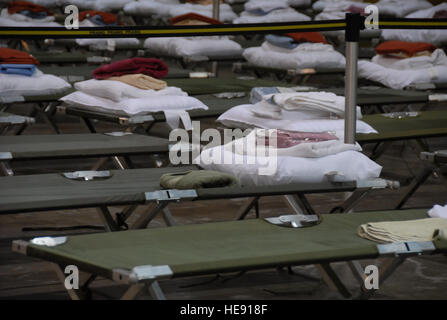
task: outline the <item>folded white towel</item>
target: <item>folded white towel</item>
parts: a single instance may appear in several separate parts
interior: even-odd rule
[[[284,93],[268,95],[263,97],[263,101],[253,105],[252,112],[258,116],[274,119],[282,119],[282,110],[288,111],[299,112],[303,114],[303,118],[312,119],[326,119],[333,118],[334,115],[339,118],[344,118],[345,110],[345,98],[330,92],[295,92],[291,93]],[[357,106],[357,118],[362,119],[361,109]]]
[[[433,208],[428,211],[429,216],[433,218],[442,218],[447,219],[447,204],[443,206],[438,205],[436,204]]]

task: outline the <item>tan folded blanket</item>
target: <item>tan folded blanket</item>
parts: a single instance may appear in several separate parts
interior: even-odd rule
[[[111,80],[120,81],[138,88],[146,90],[152,89],[155,90],[159,90],[164,89],[167,85],[166,81],[161,80],[142,74],[129,74],[127,75],[107,78],[106,80]]]
[[[432,241],[436,235],[441,234],[441,237],[446,234],[447,226],[447,219],[439,218],[429,218],[424,219],[405,221],[381,222],[373,223],[369,223],[361,225],[358,230],[358,235],[366,239],[381,243],[403,242],[416,241]]]

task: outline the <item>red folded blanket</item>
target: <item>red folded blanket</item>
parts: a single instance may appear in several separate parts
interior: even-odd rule
[[[184,21],[187,20],[197,20],[203,22],[207,24],[223,24],[222,22],[199,14],[193,13],[189,13],[181,15],[170,18],[170,21],[172,25],[179,24]]]
[[[9,14],[13,14],[19,12],[29,10],[27,11],[36,12],[46,12],[48,16],[49,15],[53,15],[53,13],[44,7],[39,5],[37,5],[27,1],[14,1],[10,3],[8,3],[8,12]]]
[[[438,48],[430,43],[420,42],[411,42],[401,41],[395,40],[397,41],[387,41],[380,44],[375,49],[377,54],[387,55],[404,54],[403,58],[407,57],[411,57],[425,51],[432,52]]]
[[[29,54],[25,52],[8,48],[0,48],[0,63],[3,64],[30,64],[39,65],[39,61]]]
[[[327,40],[326,39],[321,33],[317,32],[304,32],[300,33],[287,33],[284,35],[293,39],[297,42],[300,43],[304,42],[321,43],[327,44]]]
[[[93,77],[96,79],[103,79],[115,76],[120,76],[128,74],[144,74],[158,79],[162,78],[168,74],[168,66],[162,61],[158,59],[154,58],[143,58],[138,57],[134,58],[117,61],[113,63],[101,66],[93,71]]]
[[[441,11],[437,11],[434,15],[433,18],[438,19],[447,19],[447,10],[439,10]]]
[[[110,24],[114,24],[112,23],[118,22],[118,17],[114,14],[101,11],[91,10],[87,10],[85,11],[81,11],[79,14],[79,21],[83,21],[85,19],[89,17],[93,17],[97,15],[101,16],[105,24],[109,25]]]

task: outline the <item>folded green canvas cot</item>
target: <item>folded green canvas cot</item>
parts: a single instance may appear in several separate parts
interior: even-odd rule
[[[89,275],[86,285],[79,284],[79,290],[67,289],[72,299],[88,298],[88,286],[98,277],[107,278],[127,287],[122,299],[133,299],[147,287],[153,298],[165,299],[158,280],[230,272],[273,268],[283,266],[316,265],[327,282],[339,290],[344,297],[353,297],[351,290],[345,286],[330,264],[336,262],[347,262],[360,285],[360,294],[355,293],[355,297],[368,298],[374,293],[375,289],[367,290],[364,270],[358,260],[384,258],[383,262],[379,265],[379,282],[383,283],[392,272],[409,257],[424,254],[437,254],[447,252],[447,241],[397,243],[381,245],[357,236],[357,229],[362,224],[371,222],[412,220],[426,218],[428,210],[405,210],[399,211],[368,212],[347,214],[322,215],[322,222],[314,226],[302,228],[289,228],[272,224],[262,219],[200,224],[109,233],[92,234],[62,237],[53,240],[59,245],[49,247],[19,240],[12,243],[13,251],[54,263],[63,284],[66,276],[63,271],[67,265],[75,266]]]
[[[13,127],[20,126],[25,124],[34,123],[35,119],[31,117],[26,116],[22,116],[0,111],[0,135],[7,132],[11,127]]]
[[[125,132],[110,132],[112,133],[90,134],[37,135],[5,136],[0,136],[0,174],[9,175],[14,175],[10,166],[11,162],[30,160],[67,159],[91,157],[98,158],[103,158],[94,167],[97,171],[107,159],[111,157],[116,165],[120,168],[125,168],[132,167],[132,163],[129,157],[135,155],[168,153],[169,149],[169,140],[145,135],[134,134]]]
[[[261,186],[193,189],[187,190],[164,190],[160,188],[159,180],[163,174],[181,172],[199,169],[194,166],[100,171],[83,171],[62,173],[40,174],[25,176],[10,176],[0,177],[0,214],[7,214],[38,211],[84,208],[99,208],[98,212],[109,230],[120,230],[125,221],[138,205],[155,204],[155,208],[151,208],[131,227],[136,228],[144,227],[161,211],[166,218],[171,219],[167,205],[181,201],[211,200],[237,198],[249,198],[245,205],[240,208],[239,214],[241,219],[245,217],[253,207],[258,211],[258,201],[260,197],[280,195],[284,195],[288,204],[297,212],[304,210],[308,213],[313,214],[313,209],[306,199],[305,194],[339,192],[352,192],[351,196],[340,206],[344,211],[348,211],[360,201],[365,195],[374,190],[398,187],[393,182],[379,179],[345,182],[303,183],[268,186]],[[134,206],[133,211],[123,215],[120,212],[114,220],[107,206],[128,206]]]

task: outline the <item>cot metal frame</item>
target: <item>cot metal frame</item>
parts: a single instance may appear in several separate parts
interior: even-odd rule
[[[425,183],[428,178],[434,175],[440,179],[445,183],[447,180],[443,171],[447,165],[447,150],[438,150],[440,151],[431,152],[425,151],[421,152],[419,158],[424,162],[423,167],[420,172],[416,175],[408,187],[407,193],[402,196],[399,201],[395,209],[402,209],[407,202],[419,188],[419,187]]]

